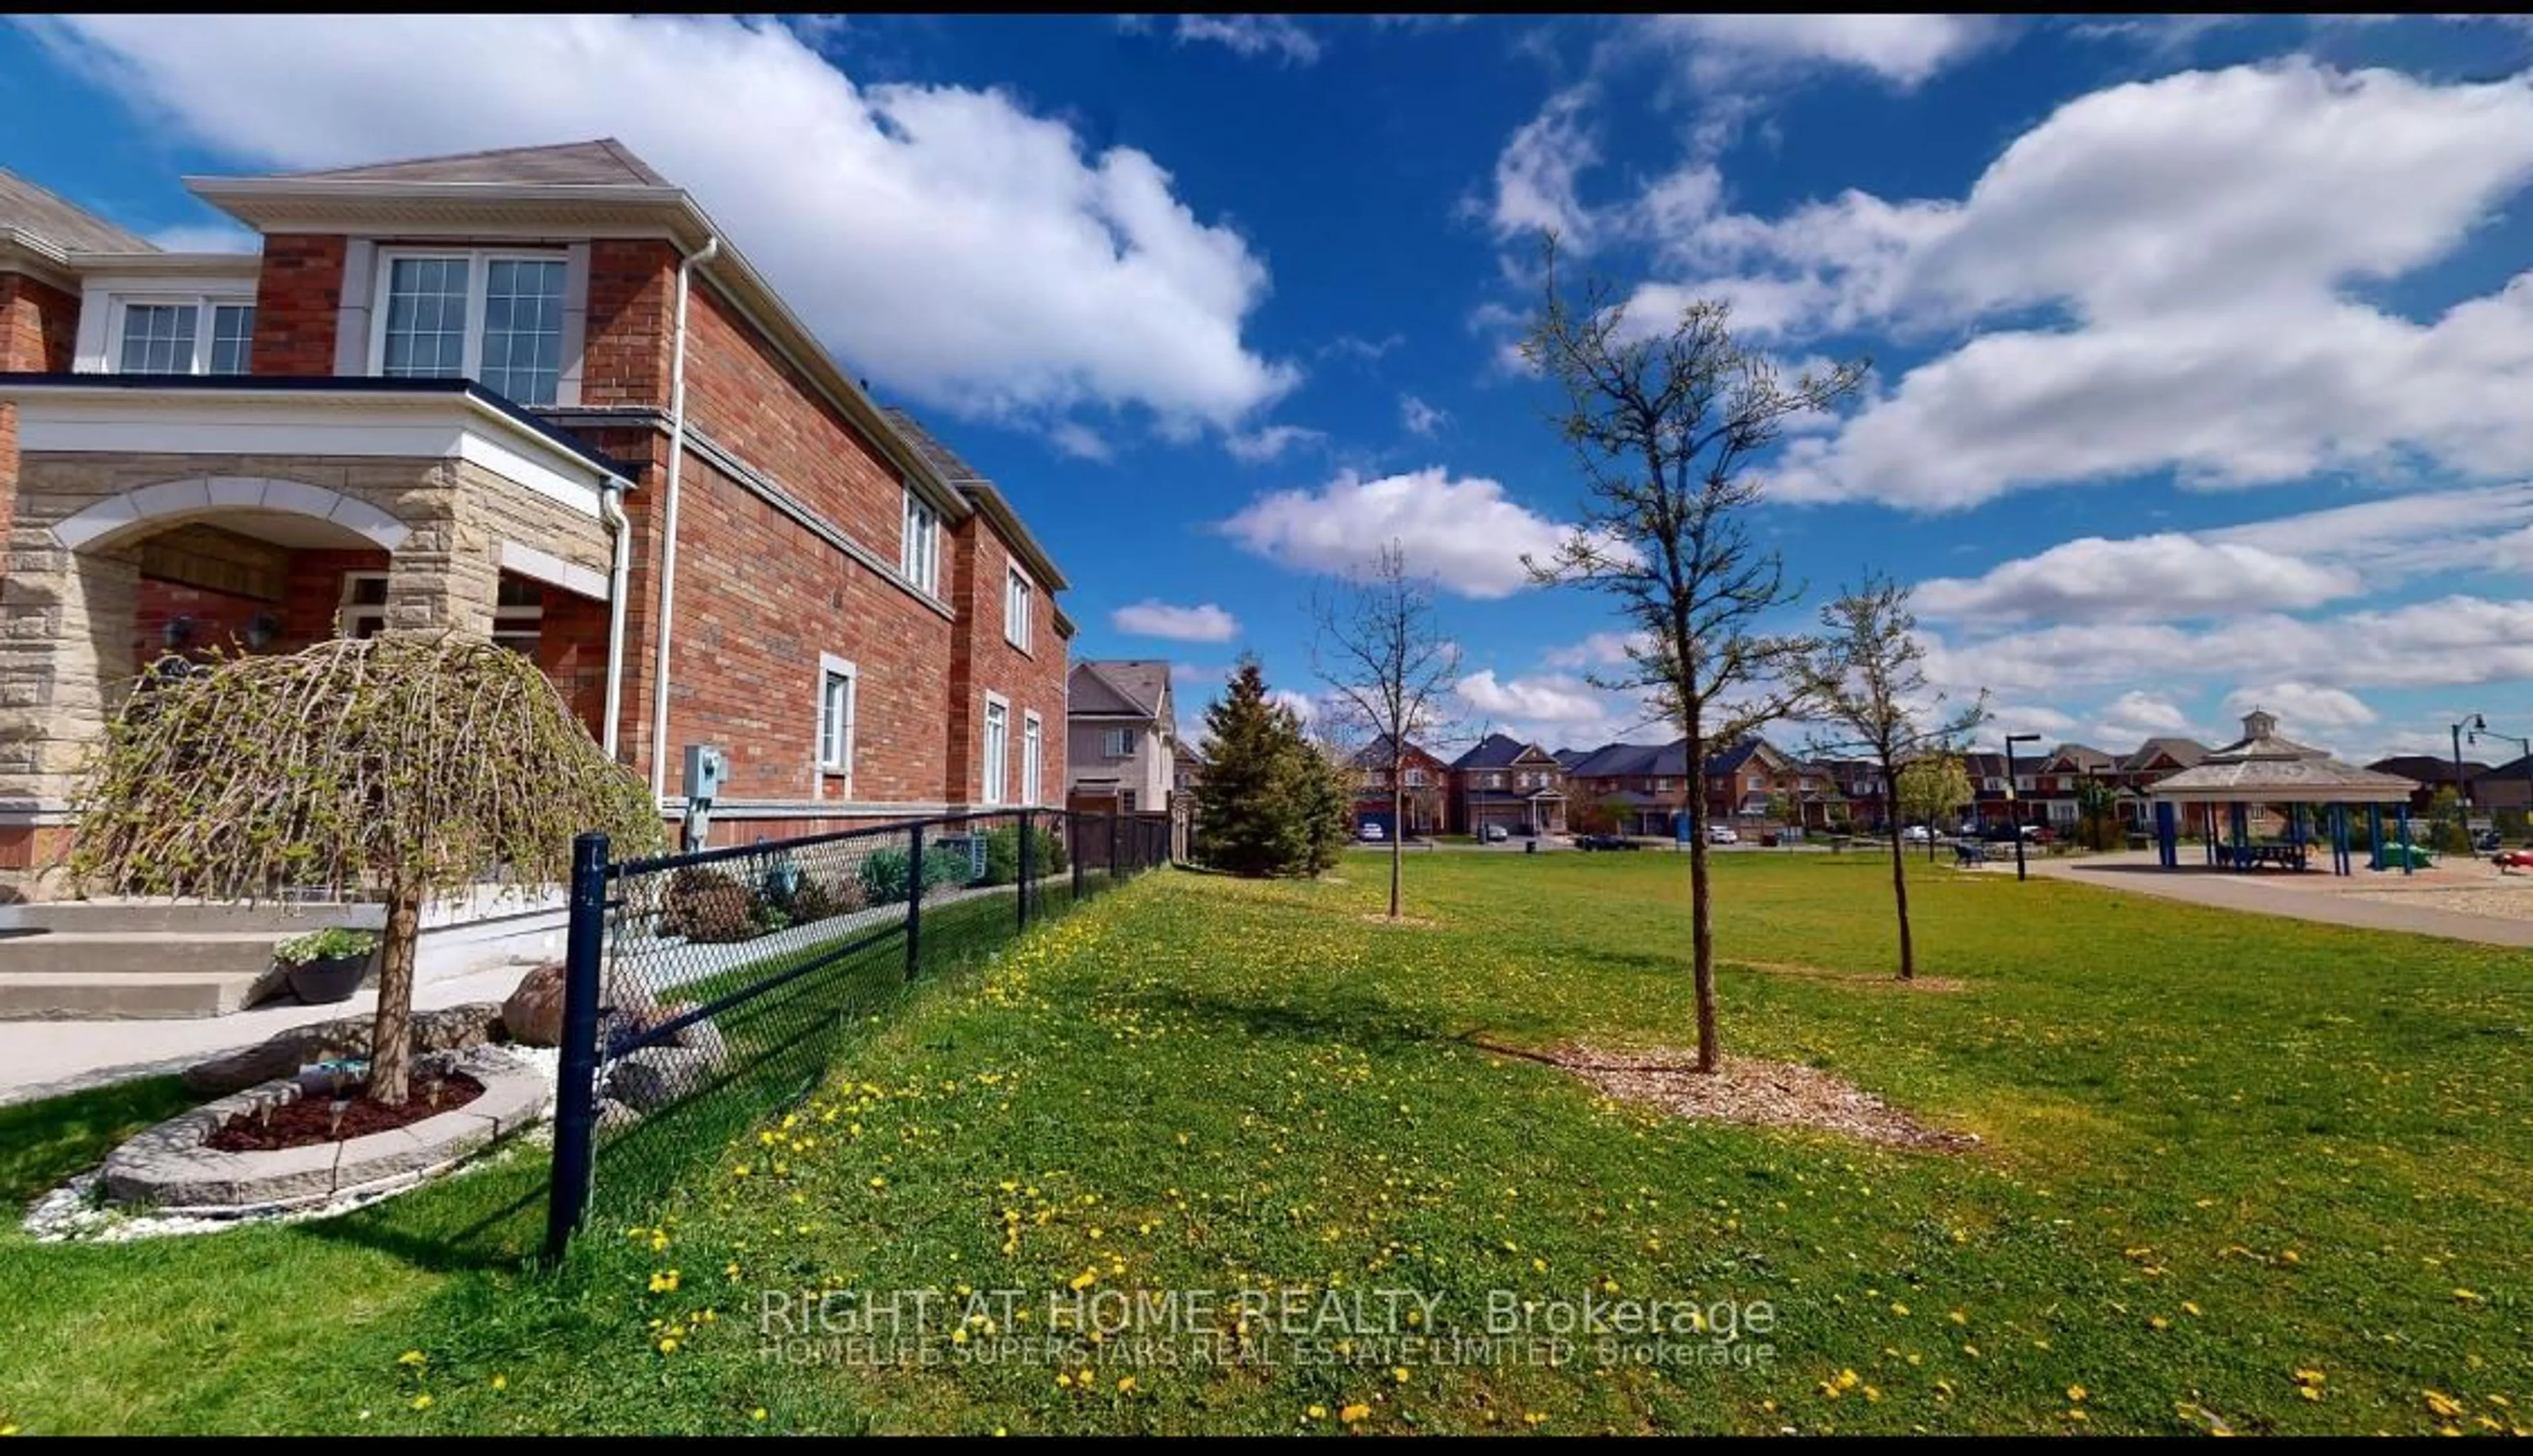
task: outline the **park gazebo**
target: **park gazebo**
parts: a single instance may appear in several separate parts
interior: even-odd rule
[[[2395,806],[2400,869],[2410,872],[2408,805],[2416,786],[2407,779],[2347,764],[2319,749],[2277,736],[2275,717],[2258,709],[2243,717],[2243,737],[2151,786],[2159,859],[2164,868],[2179,868],[2179,829],[2185,812],[2200,824],[2209,866],[2246,870],[2268,866],[2303,869],[2312,848],[2327,849],[2333,874],[2352,874],[2349,810],[2364,807],[2377,869],[2385,866],[2384,809]],[[2282,841],[2256,844],[2250,831],[2250,815],[2256,807],[2284,812],[2286,833]]]

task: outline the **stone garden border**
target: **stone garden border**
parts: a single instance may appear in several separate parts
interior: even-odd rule
[[[418,1059],[419,1066],[464,1073],[484,1084],[484,1094],[466,1105],[399,1128],[339,1142],[268,1151],[226,1152],[206,1148],[205,1139],[231,1119],[276,1099],[286,1103],[326,1085],[318,1073],[267,1081],[167,1120],[123,1143],[105,1160],[101,1181],[110,1202],[149,1204],[200,1216],[242,1217],[321,1204],[384,1184],[406,1182],[441,1171],[544,1119],[554,1088],[542,1071],[488,1045],[467,1050]]]

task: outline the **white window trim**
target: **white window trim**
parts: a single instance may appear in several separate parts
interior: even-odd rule
[[[1009,699],[988,690],[983,697],[988,710],[980,719],[980,757],[984,760],[979,778],[979,801],[985,805],[998,807],[1004,804],[1010,744],[1011,713]],[[999,755],[993,754],[991,710],[997,707],[1003,710],[1003,752]]]
[[[1023,715],[1024,730],[1022,744],[1022,799],[1025,807],[1037,807],[1041,801],[1043,783],[1042,762],[1044,750],[1043,725],[1040,715],[1034,711],[1025,711]]]
[[[854,662],[822,652],[819,656],[813,700],[813,757],[818,759],[812,797],[824,797],[824,781],[830,776],[839,776],[844,780],[842,797],[849,799],[853,797],[853,767],[857,729],[858,671]],[[828,681],[837,675],[845,679],[844,721],[840,737],[841,761],[824,758],[826,735],[826,697]]]
[[[1006,577],[1006,641],[1025,654],[1031,653],[1033,624],[1033,604],[1037,589],[1030,576],[1017,565],[1008,565]]]
[[[198,311],[191,368],[177,373],[207,376],[215,324],[215,311],[220,308],[243,308],[253,312],[258,301],[254,293],[198,293],[155,290],[140,290],[107,294],[106,326],[99,363],[101,373],[122,374],[122,351],[127,314],[132,307],[193,307]],[[252,329],[248,340],[251,363]]]
[[[562,249],[490,249],[408,247],[376,249],[367,367],[369,377],[383,377],[383,357],[390,312],[392,267],[396,261],[462,259],[468,260],[467,310],[463,338],[461,377],[481,383],[484,321],[490,262],[501,261],[555,263],[565,268],[565,286],[560,307],[568,315],[570,282],[568,254]],[[559,356],[558,404],[563,402],[562,379],[573,372],[573,360]]]
[[[1101,754],[1103,758],[1127,759],[1135,756],[1139,746],[1134,739],[1140,730],[1133,728],[1111,728],[1102,729]],[[1122,736],[1123,746],[1118,747]]]
[[[909,485],[902,488],[900,574],[920,593],[938,601],[941,519],[939,511]],[[917,515],[927,528],[922,534],[921,551],[909,527]]]

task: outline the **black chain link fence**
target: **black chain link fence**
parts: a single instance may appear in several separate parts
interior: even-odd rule
[[[587,1214],[639,1218],[675,1182],[765,1114],[804,1101],[862,1030],[882,1022],[922,979],[982,958],[1036,923],[1169,858],[1168,825],[1160,818],[1034,810],[954,816],[611,864],[604,836],[584,836],[576,845],[547,1252],[558,1257]]]

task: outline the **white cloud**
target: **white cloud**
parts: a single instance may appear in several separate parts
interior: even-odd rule
[[[2244,545],[2360,570],[2376,588],[2416,575],[2487,568],[2524,569],[2515,553],[2533,525],[2533,481],[2490,487],[2428,492],[2371,500],[2203,533],[2208,541]]]
[[[1121,632],[1186,642],[1214,643],[1232,641],[1241,629],[1234,614],[1211,603],[1189,607],[1175,606],[1149,599],[1113,611],[1110,624]]]
[[[1322,442],[1326,437],[1323,432],[1297,426],[1276,425],[1264,427],[1252,432],[1230,434],[1224,440],[1225,448],[1237,459],[1250,464],[1267,463],[1279,458],[1291,447]]]
[[[1368,481],[1349,469],[1317,491],[1290,490],[1260,496],[1221,525],[1223,530],[1250,552],[1293,569],[1343,574],[1368,566],[1382,548],[1397,541],[1412,570],[1435,578],[1443,589],[1474,599],[1508,597],[1530,583],[1519,558],[1525,552],[1546,559],[1565,537],[1567,529],[1507,498],[1500,482],[1482,478],[1454,478],[1441,465],[1412,472]]]
[[[2197,736],[2202,732],[2181,708],[2168,697],[2134,689],[2121,694],[2101,709],[2091,730],[2097,742],[2092,745],[2115,753],[2123,751],[2151,736]]]
[[[1375,362],[1405,343],[1403,334],[1392,332],[1375,340],[1351,332],[1341,334],[1318,351],[1322,357],[1340,354],[1368,363]]]
[[[1048,442],[1061,453],[1074,458],[1105,463],[1113,457],[1113,450],[1103,437],[1075,421],[1063,421],[1055,425],[1048,435]]]
[[[2223,701],[2227,712],[2240,715],[2257,709],[2267,711],[2280,719],[2283,724],[2319,730],[2344,729],[2371,725],[2378,721],[2377,712],[2349,691],[2295,681],[2273,681],[2256,685],[2247,685],[2227,694]]]
[[[1999,19],[1986,16],[1879,14],[1840,15],[1769,14],[1728,15],[1665,15],[1646,22],[1653,34],[1687,50],[1689,80],[1709,87],[1746,81],[1748,70],[1809,64],[1863,70],[1899,87],[1914,87],[1946,67],[1997,40],[2004,30]]]
[[[1542,655],[1542,660],[1548,667],[1562,669],[1615,668],[1629,665],[1628,649],[1632,646],[1640,648],[1650,645],[1650,635],[1641,631],[1600,631],[1589,634],[1579,642],[1566,647],[1552,649]]]
[[[1414,394],[1401,394],[1400,401],[1402,425],[1409,433],[1422,437],[1431,437],[1442,426],[1449,422],[1450,416],[1445,410],[1430,405]]]
[[[1598,161],[1599,149],[1587,112],[1595,92],[1589,86],[1578,86],[1554,94],[1536,117],[1515,132],[1497,161],[1491,222],[1499,238],[1528,237],[1546,229],[1559,233],[1561,243],[1578,254],[1590,251],[1598,239],[1595,219],[1578,200],[1578,175]]]
[[[1313,696],[1291,689],[1270,689],[1267,695],[1269,703],[1290,709],[1303,727],[1308,728],[1320,715],[1321,705]]]
[[[2076,720],[2065,714],[2041,705],[2024,703],[1992,704],[1990,717],[1984,722],[1973,740],[1988,751],[2001,751],[2007,734],[2037,733],[2048,743],[2054,744],[2077,727]],[[2028,754],[2034,750],[2018,746],[2018,753]]]
[[[182,224],[161,229],[148,234],[148,240],[162,250],[177,253],[232,254],[259,254],[262,246],[261,235],[231,223],[206,224]]]
[[[2312,607],[2358,592],[2364,584],[2354,571],[2322,566],[2242,543],[2210,544],[2184,534],[2161,534],[2118,541],[2090,537],[2064,543],[2036,555],[2008,562],[1975,579],[1936,578],[1917,585],[1913,598],[1927,617],[2001,620],[2035,618],[2058,620],[2155,619]]]
[[[1272,55],[1281,62],[1307,65],[1321,58],[1323,43],[1295,19],[1288,16],[1249,14],[1217,15],[1184,14],[1179,16],[1175,33],[1180,44],[1193,41],[1220,43],[1246,58]]]
[[[2533,676],[2533,600],[2498,600],[2456,595],[2386,609],[2311,619],[2264,612],[2232,618],[2196,632],[2162,622],[2052,625],[1961,642],[1924,632],[1929,679],[1958,691],[1986,686],[2002,694],[2057,693],[2089,685],[2184,678],[2294,681],[2336,688],[2404,688],[2504,682]]]
[[[2352,285],[2402,277],[2446,257],[2475,225],[2533,179],[2533,88],[2520,80],[2442,87],[2384,70],[2343,74],[2300,60],[2112,87],[2068,103],[2009,146],[1961,200],[1892,202],[1853,192],[1774,219],[1718,216],[1685,245],[1723,292],[1770,300],[1769,323],[1790,334],[1882,326],[1907,334],[2007,321],[1911,371],[1830,436],[1791,443],[1777,481],[1791,498],[1870,498],[1928,509],[1963,507],[2026,486],[2117,478],[2170,468],[2194,486],[2266,485],[2337,469],[2399,472],[2419,458],[2469,475],[2533,468],[2533,417],[2507,404],[2533,390],[2533,273],[2419,323],[2352,297]]]
[[[1502,678],[1490,668],[1463,676],[1454,687],[1469,724],[1548,746],[1596,746],[1642,723],[1648,714],[1620,696],[1601,691],[1582,679],[1559,673]]]
[[[1298,382],[1299,370],[1249,349],[1242,324],[1267,294],[1267,270],[1236,230],[1197,219],[1151,155],[1125,146],[1090,153],[1071,125],[1030,112],[1006,92],[946,86],[855,85],[781,25],[716,16],[204,16],[56,18],[29,23],[53,50],[202,144],[258,165],[312,167],[613,135],[696,194],[807,320],[863,374],[926,407],[971,418],[1047,420],[1088,404],[1146,406],[1165,421],[1231,427]]]

